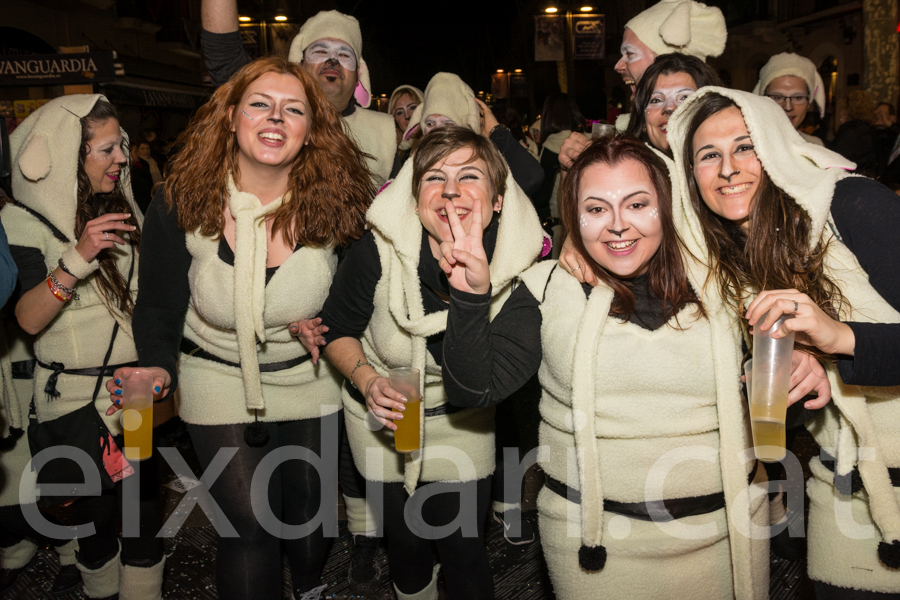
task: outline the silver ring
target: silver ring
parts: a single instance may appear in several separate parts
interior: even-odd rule
[[[576,266],[576,267],[572,269],[572,273],[573,272],[576,270],[580,270],[580,267]]]
[[[107,232],[105,232],[105,238],[108,242],[109,238],[109,233]]]
[[[797,301],[794,301],[794,313],[796,314],[799,310],[799,305]]]

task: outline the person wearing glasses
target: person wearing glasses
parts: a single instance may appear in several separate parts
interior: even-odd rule
[[[799,131],[812,102],[816,104],[820,117],[824,119],[825,109],[825,91],[823,82],[813,62],[806,58],[793,53],[782,53],[772,57],[760,71],[760,78],[752,93],[763,95],[779,104],[786,113],[794,127],[805,141],[818,145],[824,145],[822,138]]]

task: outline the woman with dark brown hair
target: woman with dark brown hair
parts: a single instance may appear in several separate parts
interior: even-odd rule
[[[595,140],[574,162],[560,190],[561,217],[568,234],[599,282],[596,287],[581,283],[554,263],[543,262],[521,275],[522,282],[498,314],[490,319],[485,293],[491,268],[479,259],[477,236],[458,236],[442,249],[452,267],[450,308],[442,367],[450,401],[461,406],[488,406],[504,401],[504,389],[514,389],[537,370],[542,386],[540,437],[543,451],[538,459],[547,477],[537,500],[542,542],[556,598],[570,600],[594,597],[626,598],[695,597],[699,588],[705,598],[768,598],[768,541],[753,539],[751,527],[767,509],[760,487],[764,473],[742,457],[751,443],[744,423],[739,382],[740,337],[722,304],[699,299],[704,269],[686,252],[676,232],[667,166],[656,153],[631,135]],[[516,328],[502,333],[503,324],[513,322]]]
[[[689,249],[709,264],[708,295],[719,298],[736,318],[749,317],[749,325],[768,329],[774,316],[786,313],[794,316],[786,328],[805,333],[798,341],[823,344],[823,348],[806,348],[821,359],[831,381],[831,403],[808,401],[805,407],[821,409],[803,419],[824,453],[810,461],[808,547],[808,567],[819,599],[857,599],[896,598],[900,590],[900,496],[895,486],[900,480],[900,399],[895,388],[861,388],[874,382],[863,363],[877,361],[877,350],[863,339],[900,321],[900,281],[895,260],[900,253],[900,206],[894,193],[876,182],[847,173],[856,166],[833,151],[803,141],[779,106],[763,97],[721,88],[707,88],[690,97],[674,116],[668,132],[676,163],[677,211]],[[842,321],[857,335],[856,356],[828,354],[853,348],[831,344],[809,324]],[[892,374],[896,380],[896,363],[887,367]]]
[[[34,348],[32,421],[25,417],[29,431],[46,430],[55,423],[69,423],[86,412],[87,419],[74,421],[85,428],[98,427],[88,445],[123,432],[118,419],[90,415],[91,404],[102,416],[108,404],[104,397],[97,398],[102,377],[109,376],[115,367],[135,362],[137,356],[130,332],[137,278],[129,275],[136,267],[140,233],[139,213],[131,197],[124,140],[115,109],[101,95],[74,95],[52,100],[29,117],[11,136],[13,163],[12,189],[16,202],[5,205],[1,214],[19,271],[15,314],[22,331],[35,335]],[[64,507],[58,514],[69,525],[95,524],[96,534],[79,539],[78,565],[88,598],[116,597],[120,590],[119,544],[116,532],[116,492],[111,486],[98,496],[58,499]],[[75,443],[79,432],[50,440],[53,446],[77,446],[82,452],[95,450]],[[63,478],[57,483],[77,482]],[[42,505],[52,501],[42,497]]]
[[[290,565],[294,593],[298,597],[318,587],[329,544],[325,534],[336,535],[336,517],[327,512],[334,505],[340,389],[336,373],[327,363],[316,363],[289,331],[289,323],[314,317],[322,307],[338,262],[334,250],[363,234],[365,212],[373,192],[363,153],[345,134],[342,120],[313,79],[300,66],[275,57],[249,63],[213,94],[178,140],[183,149],[167,164],[167,180],[154,199],[147,214],[134,324],[140,367],[152,369],[156,393],[163,398],[180,386],[180,411],[205,471],[222,449],[238,449],[209,490],[221,510],[217,525],[221,534],[216,562],[219,599],[282,598],[282,543]],[[289,447],[321,456],[321,468],[286,452]],[[118,405],[125,368],[106,385]]]

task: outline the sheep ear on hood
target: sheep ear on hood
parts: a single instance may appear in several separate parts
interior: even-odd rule
[[[17,161],[20,170],[25,177],[31,181],[38,181],[44,178],[50,173],[51,167],[51,159],[49,143],[45,136],[38,134],[34,134],[20,154]]]
[[[404,140],[408,140],[418,129],[422,119],[422,115],[424,104],[424,102],[417,106],[412,115],[403,137]]]
[[[368,69],[365,61],[360,56],[358,67],[358,82],[354,92],[354,96],[357,102],[364,108],[368,108],[371,103],[371,87]]]
[[[665,20],[659,30],[660,36],[667,44],[678,47],[683,47],[688,45],[691,40],[690,16],[691,6],[692,2],[681,2],[675,6],[674,10]]]
[[[482,119],[480,107],[475,100],[474,94],[470,93],[467,96],[467,102],[469,106],[469,127],[478,134],[482,133],[481,119]]]

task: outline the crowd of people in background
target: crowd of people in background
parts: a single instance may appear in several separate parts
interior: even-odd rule
[[[387,574],[399,600],[437,600],[441,570],[448,599],[493,599],[494,584],[484,539],[488,519],[502,523],[506,544],[541,542],[556,598],[768,598],[770,548],[781,557],[805,557],[818,600],[900,599],[900,374],[900,139],[895,106],[856,89],[838,102],[837,130],[827,131],[825,85],[811,60],[792,52],[776,54],[763,66],[753,91],[729,89],[706,59],[723,54],[728,36],[721,10],[692,0],[661,0],[626,23],[617,71],[632,94],[630,110],[610,123],[587,120],[571,93],[550,94],[531,127],[509,101],[487,104],[457,74],[439,72],[423,88],[402,84],[391,95],[384,113],[369,109],[372,89],[358,21],[337,11],[322,11],[303,24],[286,57],[250,60],[240,38],[236,0],[202,0],[202,48],[216,90],[166,152],[152,130],[127,137],[113,105],[99,94],[63,96],[37,109],[11,136],[13,174],[0,211],[0,292],[6,304],[0,349],[3,420],[0,443],[0,593],[13,588],[40,544],[56,547],[62,567],[52,586],[58,594],[83,586],[87,598],[160,600],[167,569],[160,537],[159,450],[137,467],[121,456],[123,383],[140,369],[153,377],[156,431],[184,422],[203,471],[217,474],[207,488],[221,537],[216,550],[216,594],[226,600],[282,598],[282,558],[286,556],[294,599],[314,600],[327,594],[321,574],[337,527],[337,488],[343,495],[353,551],[346,576],[353,595],[374,594]],[[779,335],[794,333],[786,444],[805,426],[822,449],[809,462],[807,529],[787,528],[804,512],[797,472],[754,460],[743,365],[752,353],[752,329],[768,330],[785,314]],[[41,485],[81,481],[57,458],[31,479],[31,457],[62,445],[84,451],[102,476],[99,494],[40,493]],[[537,442],[545,482],[537,498],[538,528],[522,512],[524,473]],[[394,433],[405,419],[420,422],[419,451],[395,451]],[[398,392],[388,372],[410,366],[422,374],[416,394]],[[123,494],[128,476],[140,481],[138,496]],[[140,525],[127,531],[117,519],[128,511]],[[63,535],[90,521],[93,535]],[[261,469],[270,475],[265,490],[252,485]],[[389,574],[375,559],[385,545]],[[523,427],[539,411],[539,427]]]

